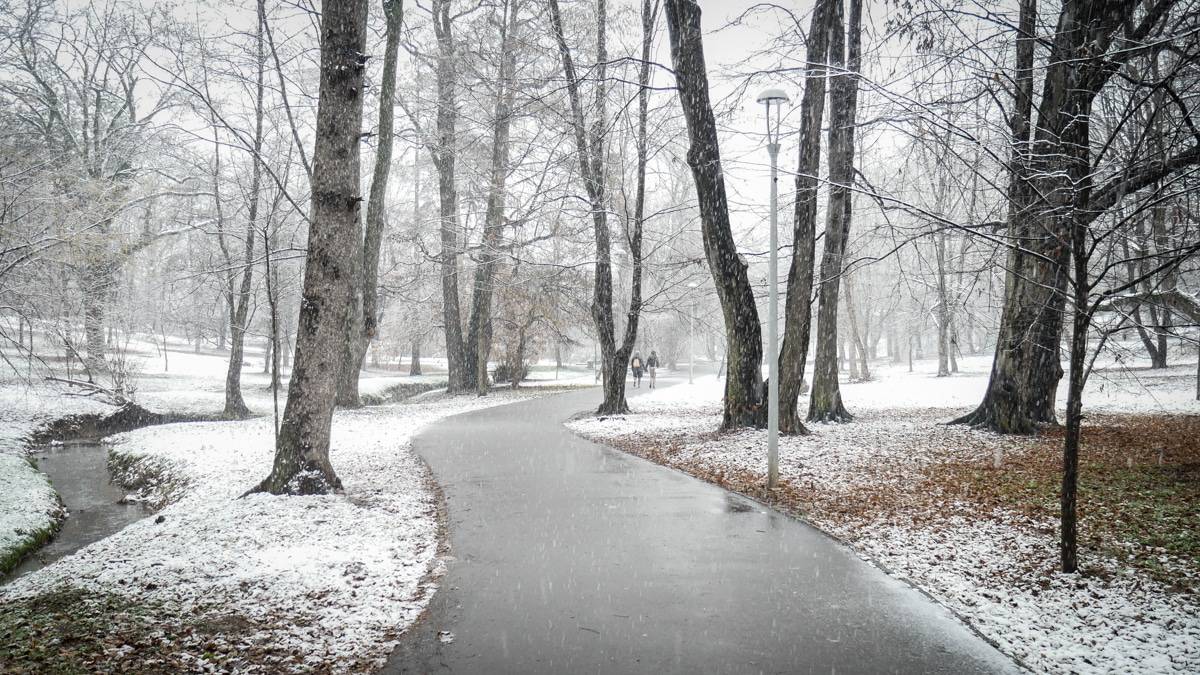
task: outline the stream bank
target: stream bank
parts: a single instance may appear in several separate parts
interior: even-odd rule
[[[87,413],[68,415],[41,424],[24,438],[29,462],[48,478],[62,505],[63,515],[41,536],[34,538],[35,544],[6,561],[2,582],[7,583],[73,553],[81,548],[115,533],[152,512],[143,505],[126,501],[126,491],[111,471],[108,446],[100,440],[111,435],[149,426],[173,422],[200,421],[209,417],[158,414],[132,403],[127,403],[111,413]]]
[[[8,575],[7,582],[42,568],[149,515],[150,511],[141,504],[125,502],[125,490],[111,482],[107,468],[108,446],[92,440],[39,447],[31,457],[37,469],[47,476],[68,512],[58,530],[45,544],[25,557]]]

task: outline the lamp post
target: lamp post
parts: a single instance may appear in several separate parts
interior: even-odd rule
[[[789,100],[785,92],[777,88],[769,88],[760,93],[756,100],[765,106],[767,133],[767,144],[771,165],[769,262],[768,275],[768,296],[769,300],[767,354],[769,371],[768,396],[768,489],[774,489],[778,482],[778,438],[779,416],[778,363],[777,353],[778,347],[777,324],[778,300],[777,286],[778,246],[777,203],[778,199],[777,170],[779,147],[779,136],[781,109]],[[774,124],[771,115],[773,105],[775,110]]]
[[[688,342],[689,374],[689,384],[694,384],[694,322],[696,306],[695,299],[695,289],[697,286],[697,282],[689,282],[688,285],[691,304],[689,311],[689,338]]]

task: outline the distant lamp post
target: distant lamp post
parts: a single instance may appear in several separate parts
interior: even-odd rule
[[[783,89],[769,88],[759,94],[756,101],[764,105],[767,131],[767,145],[771,166],[770,201],[770,224],[768,290],[769,297],[767,355],[769,369],[768,402],[768,489],[774,489],[778,482],[778,439],[779,417],[778,363],[777,352],[778,348],[777,323],[778,301],[777,285],[778,275],[778,227],[777,223],[778,195],[778,157],[782,107],[790,101]],[[772,120],[772,108],[776,112]]]
[[[696,309],[695,290],[698,285],[696,282],[689,282],[688,285],[691,304],[689,312],[689,333],[688,348],[689,370],[689,384],[694,384],[694,322]]]

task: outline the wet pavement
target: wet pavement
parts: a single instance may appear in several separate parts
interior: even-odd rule
[[[952,673],[1017,672],[1016,666],[927,597],[857,558],[840,545],[809,526],[697,479],[579,438],[561,425],[564,420],[599,403],[600,391],[591,389],[451,417],[419,435],[414,443],[446,493],[451,561],[426,616],[406,635],[385,673]]]
[[[9,581],[42,568],[90,544],[113,534],[130,524],[147,516],[151,512],[139,504],[120,503],[126,492],[111,483],[107,467],[108,447],[101,442],[74,442],[62,445],[40,447],[33,456],[39,470],[46,474],[68,510],[68,516],[52,540],[25,559],[4,580]]]

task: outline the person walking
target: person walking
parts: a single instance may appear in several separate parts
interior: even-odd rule
[[[656,388],[656,371],[659,365],[659,360],[656,351],[652,350],[651,353],[646,362],[646,366],[649,377],[649,388],[653,389]]]
[[[630,364],[634,379],[634,387],[639,389],[640,385],[644,364],[639,352],[635,352]]]

